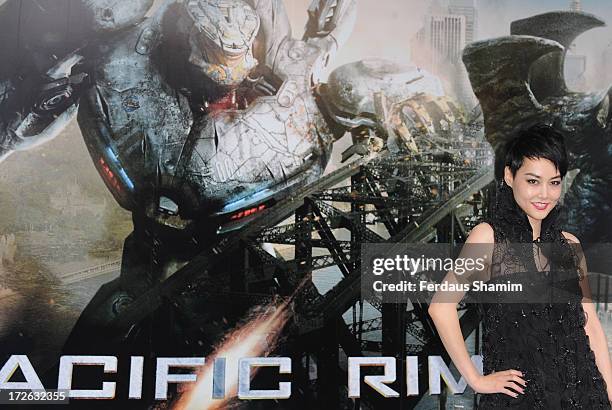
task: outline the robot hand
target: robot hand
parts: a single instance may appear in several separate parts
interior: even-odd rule
[[[80,92],[84,87],[85,81],[88,77],[86,73],[82,73],[71,75],[73,67],[79,63],[83,57],[79,55],[75,52],[62,59],[53,67],[46,72],[46,80],[41,87],[39,94],[34,101],[33,111],[37,116],[59,115],[71,106],[77,103]]]
[[[78,74],[69,76],[58,79],[53,79],[43,85],[39,94],[35,99],[33,109],[33,113],[41,117],[52,115],[56,116],[62,113],[71,106],[77,103],[80,92],[84,87],[85,81],[88,76],[83,72]]]
[[[79,96],[86,86],[87,74],[83,73],[72,74],[73,67],[82,60],[82,56],[72,53],[46,72],[42,77],[38,77],[30,87],[12,87],[10,83],[4,87],[9,90],[4,100],[3,107],[11,106],[12,101],[26,101],[17,110],[6,110],[8,114],[0,118],[0,163],[13,152],[25,150],[35,147],[55,138],[77,113]]]

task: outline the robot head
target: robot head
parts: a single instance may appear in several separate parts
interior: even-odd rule
[[[242,82],[257,64],[257,60],[253,56],[253,44],[258,33],[260,25],[260,19],[254,10],[243,0],[188,0],[185,4],[185,8],[188,15],[193,22],[193,26],[189,38],[191,48],[190,63],[202,70],[204,74],[216,83],[223,86],[236,86]]]

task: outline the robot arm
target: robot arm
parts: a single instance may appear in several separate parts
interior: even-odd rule
[[[81,61],[82,57],[72,50],[78,49],[84,51],[88,44],[97,44],[118,32],[141,22],[154,4],[154,0],[80,0],[58,1],[53,0],[37,1],[0,0],[0,38],[4,39],[0,52],[0,162],[14,151],[24,150],[39,145],[56,137],[77,112],[78,96],[86,84],[86,74],[73,74],[72,68]],[[162,5],[176,1],[165,0]]]
[[[313,0],[308,11],[309,17],[306,25],[306,29],[303,40],[309,42],[315,43],[321,48],[326,50],[330,53],[335,53],[337,49],[345,43],[352,31],[356,20],[357,10],[357,4],[356,0]]]
[[[355,0],[313,0],[308,10],[309,18],[307,22],[304,40],[312,38],[318,38],[332,36],[339,42],[346,39],[352,30],[355,22],[357,5]]]
[[[392,151],[406,151],[417,153],[420,139],[434,140],[436,135],[449,131],[461,114],[456,105],[446,98],[441,84],[438,78],[414,66],[403,65],[380,59],[371,59],[344,65],[334,70],[329,76],[328,83],[320,86],[317,91],[320,105],[332,127],[351,133],[354,143],[343,155],[343,161],[355,154],[364,155],[379,151],[385,147]]]
[[[272,67],[279,47],[286,39],[291,37],[291,28],[284,4],[282,0],[247,0],[248,4],[252,6],[260,18],[260,29],[254,47],[254,54],[256,59],[261,63]]]
[[[83,73],[70,75],[72,69],[83,57],[73,53],[58,62],[55,66],[48,70],[43,78],[28,79],[7,80],[0,82],[0,162],[8,157],[12,152],[30,149],[51,140],[59,134],[76,114],[78,107],[78,95],[85,82],[87,75]]]

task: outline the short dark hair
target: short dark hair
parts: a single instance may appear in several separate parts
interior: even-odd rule
[[[544,158],[550,160],[555,166],[562,178],[566,175],[568,167],[568,157],[563,135],[550,126],[539,124],[526,129],[519,132],[517,137],[508,142],[505,155],[505,166],[509,167],[514,177],[523,163],[525,158],[534,159]]]

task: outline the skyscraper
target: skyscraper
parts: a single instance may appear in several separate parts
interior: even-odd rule
[[[467,74],[461,58],[463,50],[468,43],[476,40],[478,16],[475,5],[475,0],[451,0],[443,6],[438,1],[434,0],[430,8],[429,13],[425,18],[423,26],[411,43],[412,60],[416,64],[443,78],[446,82],[445,88],[463,104],[471,108],[475,100]]]
[[[477,39],[478,17],[475,0],[450,0],[448,8],[450,15],[460,15],[465,17],[465,36],[466,44],[472,42]]]
[[[464,16],[456,15],[436,15],[430,16],[429,26],[430,32],[430,45],[433,50],[436,50],[439,57],[451,63],[457,63],[460,59],[461,53],[466,43],[466,20]]]
[[[582,11],[581,2],[580,0],[571,0],[570,3],[570,10],[573,11]]]
[[[465,38],[465,17],[457,15],[428,15],[426,19],[424,27],[417,33],[416,41],[413,42],[413,58],[417,64],[434,72],[438,72],[442,65],[446,63],[454,64],[460,61],[462,51],[466,43]]]

